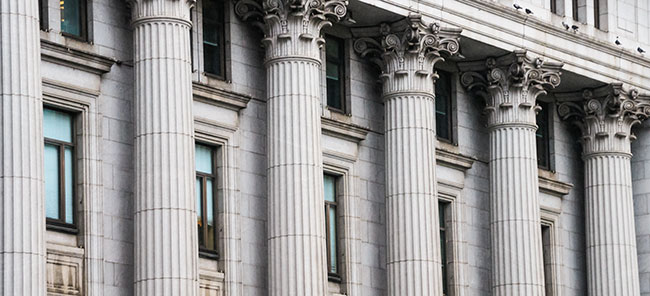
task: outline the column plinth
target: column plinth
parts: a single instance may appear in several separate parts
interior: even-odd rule
[[[639,295],[640,289],[636,242],[631,171],[631,140],[635,139],[631,132],[631,127],[650,116],[650,97],[641,97],[634,91],[627,93],[623,92],[621,84],[612,84],[602,88],[584,91],[582,97],[576,96],[580,101],[563,103],[558,108],[558,112],[563,119],[572,121],[580,127],[582,134],[583,157],[585,164],[585,196],[588,294],[596,296],[615,295]]]
[[[529,58],[524,51],[516,51],[511,55],[496,59],[490,58],[475,72],[467,72],[462,75],[461,82],[468,89],[485,98],[488,121],[490,152],[489,164],[490,174],[490,221],[492,260],[492,295],[545,295],[542,253],[541,230],[536,142],[536,112],[539,107],[536,103],[537,96],[547,93],[543,87],[555,87],[560,84],[559,70],[562,65]]]
[[[7,0],[0,3],[0,64],[3,68],[0,72],[0,176],[0,263],[1,268],[0,295],[46,295],[45,265],[46,261],[43,160],[42,99],[40,45],[38,9],[38,0]]]
[[[267,129],[268,237],[268,295],[326,295],[327,280],[324,208],[322,150],[321,145],[321,71],[320,48],[325,42],[320,33],[322,28],[345,16],[347,12],[347,0],[289,2],[277,0],[265,1],[263,5],[247,0],[239,0],[235,6],[235,12],[246,21],[250,21],[264,32],[263,44],[266,50],[267,96]]]
[[[198,295],[198,249],[195,201],[194,134],[193,125],[190,47],[190,11],[193,1],[183,0],[131,0],[134,31],[135,114],[135,211],[134,215],[135,233],[135,295]]]
[[[379,28],[382,38],[361,38],[355,41],[354,48],[360,55],[374,58],[382,70],[383,96],[385,109],[386,197],[388,253],[387,262],[389,295],[443,295],[441,266],[438,208],[436,184],[436,167],[435,86],[436,74],[433,68],[436,62],[442,60],[441,54],[450,55],[457,53],[460,30],[442,29],[436,24],[425,26],[419,15],[411,15],[405,23],[392,26],[383,25]]]

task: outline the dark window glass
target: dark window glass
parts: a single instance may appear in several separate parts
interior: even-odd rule
[[[600,15],[600,1],[598,0],[594,0],[594,13],[595,27],[599,29],[601,28]]]
[[[216,149],[213,147],[196,143],[195,146],[196,188],[197,218],[199,247],[201,254],[217,256],[217,230],[216,209],[217,203],[216,199],[217,195],[216,184]]]
[[[75,161],[74,150],[73,115],[65,112],[49,108],[43,108],[44,159],[44,164],[46,215],[48,226],[52,225],[54,228],[69,229],[74,229],[75,218],[74,191],[74,165]]]
[[[224,46],[225,42],[224,15],[224,3],[220,0],[205,0],[203,3],[203,46],[204,64],[205,72],[211,74],[223,79],[225,70],[225,50]]]
[[[551,250],[552,245],[551,240],[551,227],[548,225],[542,225],[541,228],[543,248],[544,275],[545,283],[546,295],[553,295],[553,280],[552,273]]]
[[[452,129],[451,102],[452,96],[451,77],[451,73],[437,70],[439,77],[435,84],[435,91],[436,99],[435,97],[436,111],[436,132],[439,140],[443,140],[448,142],[452,142]]]
[[[550,0],[550,8],[551,12],[557,14],[557,0]]]
[[[449,283],[447,274],[448,270],[447,249],[447,235],[446,237],[447,232],[446,217],[445,213],[449,203],[443,202],[439,202],[439,214],[440,236],[441,257],[442,263],[442,268],[443,290],[443,295],[448,295],[448,283]]]
[[[578,21],[579,21],[578,1],[578,0],[572,0],[573,19],[573,20]]]
[[[64,34],[84,38],[85,36],[85,0],[60,0],[61,22],[61,30]]]
[[[337,177],[325,174],[324,177],[324,189],[325,211],[326,238],[327,246],[327,259],[328,277],[331,279],[336,279],[340,280],[339,272],[338,259],[337,236],[337,207],[336,184],[336,178]]]
[[[39,13],[39,19],[40,29],[43,30],[47,30],[48,28],[47,11],[48,13],[47,4],[47,0],[40,0],[38,1]]]
[[[327,91],[327,106],[333,109],[344,111],[345,86],[344,82],[345,72],[345,67],[344,40],[330,36],[326,36],[326,69]]]
[[[543,109],[537,113],[536,121],[538,126],[536,133],[536,138],[537,154],[538,166],[543,169],[550,169],[550,157],[549,128],[550,130],[549,121],[549,104],[541,102],[539,104]]]

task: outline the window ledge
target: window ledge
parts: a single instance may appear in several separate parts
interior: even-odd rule
[[[469,169],[473,166],[475,159],[461,154],[458,150],[458,147],[448,143],[438,142],[436,149],[436,161],[441,165],[446,166],[450,168],[465,171]]]
[[[324,117],[321,117],[322,133],[327,135],[358,143],[365,139],[370,129],[350,123],[346,123],[336,120]]]
[[[42,60],[69,67],[100,75],[110,72],[111,68],[113,64],[120,63],[116,59],[107,57],[84,50],[78,49],[43,38],[41,38],[41,56]]]
[[[538,169],[539,181],[539,187],[540,191],[550,194],[558,196],[563,196],[568,194],[574,185],[570,183],[559,181],[555,173],[546,170]]]
[[[248,102],[254,97],[248,95],[242,94],[221,88],[218,88],[197,82],[193,82],[193,94],[194,98],[205,103],[226,108],[231,110],[238,111],[247,107]]]

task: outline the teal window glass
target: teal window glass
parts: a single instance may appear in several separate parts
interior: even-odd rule
[[[84,23],[84,0],[60,0],[61,24],[61,32],[78,37],[82,37],[84,32]]]
[[[338,218],[337,213],[336,186],[336,178],[337,177],[325,174],[324,177],[324,191],[326,227],[327,253],[328,273],[330,279],[340,279],[339,273],[338,262],[337,233],[337,222]]]
[[[327,106],[330,108],[343,111],[344,105],[345,90],[344,85],[345,69],[344,40],[330,36],[325,36],[326,44],[326,70]]]
[[[216,156],[216,148],[214,147],[196,143],[195,147],[196,179],[197,224],[199,241],[199,249],[202,256],[207,257],[217,257],[217,230],[216,209],[217,205],[216,196],[216,164],[215,160]]]
[[[75,221],[75,206],[74,202],[75,198],[75,176],[74,174],[75,162],[73,122],[73,115],[67,112],[62,111],[50,108],[43,107],[44,158],[45,196],[46,216],[49,226],[56,226],[68,228],[73,228]]]
[[[204,70],[205,72],[223,78],[225,70],[225,50],[224,45],[225,41],[224,10],[224,5],[223,0],[203,0],[203,42]]]
[[[442,266],[443,291],[443,295],[448,295],[448,278],[447,274],[448,270],[448,265],[449,261],[447,259],[447,243],[446,245],[447,240],[446,217],[445,213],[448,206],[448,203],[443,202],[439,202],[438,209],[439,207],[439,216],[440,238]]]
[[[436,125],[436,131],[438,139],[448,142],[453,142],[452,135],[452,118],[451,114],[452,106],[451,102],[452,98],[451,73],[438,70],[437,72],[439,76],[435,84]]]

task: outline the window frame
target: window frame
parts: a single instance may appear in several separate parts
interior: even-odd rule
[[[59,26],[59,31],[63,36],[81,41],[86,42],[89,40],[88,35],[88,5],[87,0],[79,0],[80,22],[80,35],[71,34],[62,30],[61,26]],[[60,7],[58,11],[61,11]],[[60,20],[58,24],[61,24]]]
[[[552,153],[551,149],[552,145],[552,112],[550,112],[553,107],[552,103],[548,102],[538,101],[538,105],[542,108],[539,112],[536,117],[536,122],[537,128],[535,135],[536,140],[537,160],[537,167],[544,170],[551,171],[553,167],[552,162]],[[545,147],[545,162],[540,164],[540,147],[537,143],[538,137],[538,133],[541,129],[546,133],[541,137],[546,140],[542,143]],[[544,119],[546,124],[542,127],[537,119],[537,117],[543,117],[542,114],[546,115]]]
[[[226,48],[226,40],[225,36],[226,32],[226,5],[225,1],[221,0],[202,0],[201,3],[201,51],[203,54],[203,61],[202,65],[203,69],[203,74],[210,77],[213,77],[219,80],[226,80]],[[212,73],[206,71],[205,45],[206,43],[204,36],[206,30],[205,15],[205,5],[206,1],[212,1],[219,2],[222,9],[217,13],[220,13],[222,22],[218,24],[220,27],[219,41],[220,45],[219,52],[220,68],[221,74]]]
[[[329,93],[327,89],[327,64],[329,56],[327,52],[327,45],[324,46],[325,64],[325,100],[325,104],[328,109],[336,112],[345,114],[346,110],[346,103],[347,85],[346,80],[347,70],[346,59],[347,61],[346,46],[346,39],[330,34],[324,34],[324,40],[331,39],[336,40],[339,44],[338,48],[339,52],[339,56],[336,63],[339,67],[339,80],[340,84],[339,97],[341,108],[332,107],[329,103]]]
[[[447,213],[450,209],[452,202],[442,199],[438,199],[439,227],[440,234],[441,254],[442,277],[443,291],[443,296],[449,295],[450,289],[450,282],[448,274],[450,267],[449,265],[447,245],[449,243],[448,238],[448,225],[447,221],[450,220]]]
[[[340,227],[338,192],[339,187],[337,183],[339,183],[341,176],[326,172],[323,172],[323,177],[328,176],[333,178],[334,184],[334,189],[335,201],[333,202],[328,201],[324,198],[325,211],[326,251],[328,281],[340,283],[342,279],[340,265],[340,245],[339,241],[340,237],[339,231]],[[337,272],[335,273],[331,272],[332,260],[331,255],[330,244],[331,238],[330,233],[330,222],[329,211],[333,206],[336,219],[335,224],[336,230],[334,239],[336,247],[336,262]]]
[[[454,107],[453,105],[455,100],[454,73],[449,71],[439,69],[435,69],[438,77],[435,82],[435,89],[438,89],[437,85],[440,81],[440,73],[444,73],[444,75],[448,75],[449,79],[448,84],[449,92],[449,96],[446,109],[447,115],[447,121],[446,119],[447,126],[446,130],[449,138],[440,137],[440,135],[438,132],[439,125],[437,124],[438,112],[437,104],[439,97],[437,93],[435,93],[435,110],[434,110],[436,118],[436,137],[438,141],[445,142],[451,144],[455,144],[456,137],[454,134],[454,118],[453,113]]]
[[[213,173],[211,174],[200,172],[195,169],[195,180],[201,177],[201,209],[199,209],[204,220],[207,219],[207,200],[206,181],[208,178],[212,178],[213,182],[212,192],[213,190],[213,203],[214,229],[214,242],[215,249],[213,250],[203,245],[197,241],[199,248],[199,256],[205,258],[209,258],[217,260],[220,258],[219,249],[219,243],[218,202],[218,164],[217,159],[218,147],[213,144],[200,141],[195,141],[195,146],[198,145],[209,147],[212,158],[212,162],[211,164]],[[208,238],[208,228],[206,225],[203,229],[204,240]]]
[[[38,0],[39,14],[39,24],[40,30],[44,31],[48,31],[49,29],[49,24],[48,26],[49,21],[48,8],[48,0]]]
[[[58,200],[59,214],[59,219],[51,218],[46,216],[46,229],[74,234],[78,234],[79,228],[77,209],[77,192],[76,188],[77,182],[77,169],[76,169],[78,157],[77,152],[76,118],[78,114],[76,112],[60,108],[56,106],[44,103],[42,109],[48,109],[68,114],[71,118],[71,124],[72,142],[67,142],[59,140],[48,138],[43,135],[43,149],[45,149],[45,145],[53,145],[57,147],[58,155],[58,170],[59,178],[58,182],[59,192]],[[66,193],[65,188],[65,150],[66,146],[72,148],[72,182],[73,186],[72,199],[72,218],[73,222],[69,223],[65,221],[66,213],[65,197]]]
[[[193,81],[212,86],[227,87],[231,82],[231,54],[230,31],[230,1],[220,0],[223,6],[222,15],[223,16],[221,40],[223,44],[221,51],[221,61],[222,75],[205,72],[205,63],[204,40],[203,36],[204,28],[204,0],[199,0],[190,11],[190,15],[193,25],[190,29],[190,40],[192,79]]]

